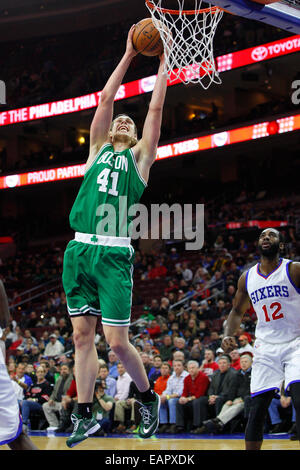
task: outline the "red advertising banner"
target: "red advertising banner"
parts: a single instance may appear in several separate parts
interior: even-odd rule
[[[0,126],[13,125],[19,123],[77,112],[96,107],[100,103],[101,91],[78,97],[37,105],[6,111],[0,113]],[[300,35],[296,35],[291,37],[243,50],[227,54],[216,58],[219,72],[225,72],[236,68],[263,61],[300,51]],[[126,99],[135,96],[152,91],[156,80],[156,75],[154,75],[121,85],[116,96],[116,100]],[[168,84],[169,86],[177,84],[181,82],[178,80]]]

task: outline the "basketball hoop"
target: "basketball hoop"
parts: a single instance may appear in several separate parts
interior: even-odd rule
[[[213,83],[220,84],[221,82],[213,54],[213,40],[217,26],[223,15],[223,10],[216,6],[205,8],[200,8],[204,0],[194,0],[194,9],[187,9],[184,4],[188,0],[176,0],[178,7],[177,9],[171,9],[165,8],[167,0],[145,0],[147,7],[151,14],[152,20],[155,26],[159,30],[164,46],[165,56],[166,60],[165,65],[165,73],[168,73],[170,83],[179,80],[185,84],[194,83],[200,83],[205,90]]]

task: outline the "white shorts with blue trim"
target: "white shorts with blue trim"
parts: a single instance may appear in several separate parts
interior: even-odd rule
[[[280,391],[283,383],[286,391],[292,382],[300,382],[300,336],[293,340],[285,343],[270,344],[258,339],[254,343],[254,356],[251,377],[251,395],[253,396],[271,390]]]
[[[13,441],[18,437],[22,430],[22,420],[20,415],[18,401],[10,379],[6,367],[1,349],[0,350],[0,445],[8,444],[9,442]]]

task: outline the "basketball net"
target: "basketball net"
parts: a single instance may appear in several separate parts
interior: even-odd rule
[[[164,46],[165,56],[165,71],[169,76],[169,82],[180,81],[185,84],[194,83],[200,83],[205,90],[213,83],[220,84],[221,82],[213,54],[213,40],[217,26],[223,15],[223,11],[218,7],[201,8],[203,0],[194,0],[194,10],[185,10],[185,0],[176,0],[178,4],[178,10],[164,8],[166,5],[166,0],[145,0],[147,7],[151,14],[152,20],[155,26],[159,31]]]

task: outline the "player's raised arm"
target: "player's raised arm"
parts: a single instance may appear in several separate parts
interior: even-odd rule
[[[164,64],[165,58],[163,53],[160,57],[160,63],[157,77],[148,110],[143,129],[142,137],[133,149],[137,162],[139,170],[145,181],[148,181],[149,171],[157,156],[157,148],[160,136],[162,119],[163,108],[166,94],[167,84],[167,75],[163,73],[164,71]]]
[[[5,328],[6,328],[9,322],[10,315],[7,297],[4,286],[2,281],[0,279],[0,327]]]
[[[228,317],[226,325],[224,331],[224,336],[221,347],[227,353],[231,351],[237,347],[234,337],[235,332],[239,327],[242,320],[244,314],[249,307],[249,298],[248,293],[246,287],[246,271],[239,278],[237,291],[233,300],[233,305],[230,313]]]
[[[111,75],[102,91],[100,101],[94,116],[90,129],[90,145],[89,156],[86,167],[87,169],[93,161],[97,153],[103,144],[109,141],[109,133],[113,115],[113,111],[114,99],[131,62],[133,58],[137,53],[134,49],[132,42],[132,37],[135,25],[133,25],[130,29],[127,37],[126,50],[121,60],[114,71]]]

